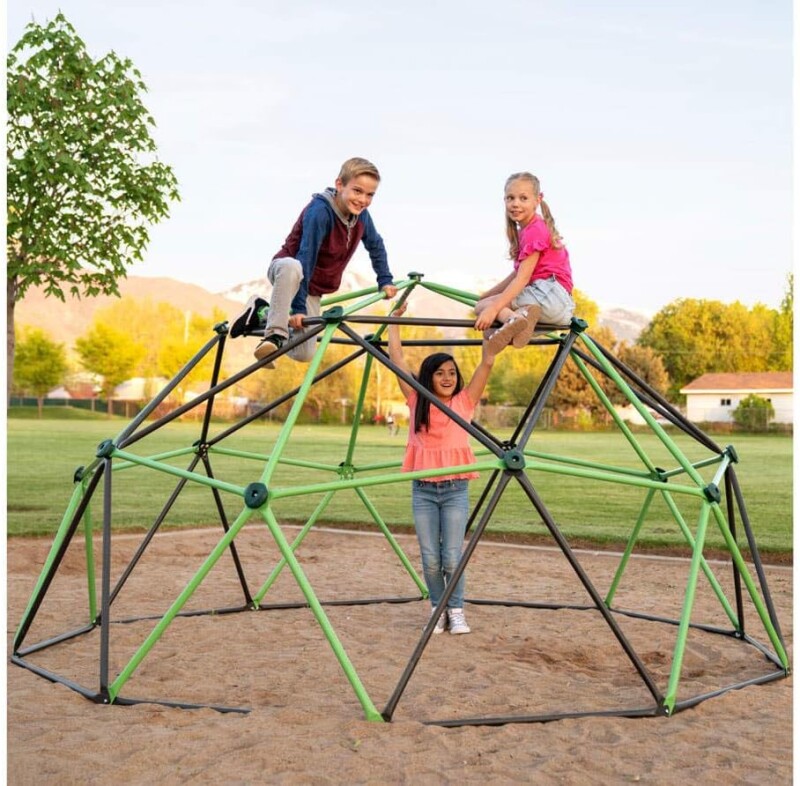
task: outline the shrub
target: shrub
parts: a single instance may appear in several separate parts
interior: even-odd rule
[[[760,432],[768,430],[770,421],[774,416],[774,409],[770,401],[751,393],[741,401],[733,413],[734,422],[741,428],[748,431]]]

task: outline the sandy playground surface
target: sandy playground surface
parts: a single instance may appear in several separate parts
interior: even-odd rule
[[[472,717],[531,715],[654,707],[653,697],[598,611],[467,604],[472,635],[432,637],[396,706],[391,723],[369,722],[310,609],[298,608],[176,618],[123,687],[120,695],[250,708],[249,714],[180,709],[149,703],[126,707],[103,706],[14,664],[8,664],[8,782],[12,784],[255,784],[672,783],[787,784],[792,780],[792,677],[730,691],[670,717],[579,717],[543,723],[448,727],[428,725],[422,721]],[[383,711],[418,643],[427,614],[426,603],[419,602],[324,606],[332,625],[375,707]],[[296,554],[320,600],[415,596],[415,585],[382,535],[313,529]],[[576,605],[591,601],[563,554],[554,550],[482,542],[477,548],[467,572],[467,598]],[[161,614],[180,592],[219,539],[217,529],[159,534],[111,606],[113,619]],[[689,635],[678,694],[679,700],[770,672],[773,668],[756,649],[733,638],[692,630]],[[689,568],[686,559],[634,557],[617,592],[615,607],[678,618]],[[27,647],[86,623],[84,544],[75,538],[24,642]],[[8,540],[8,649],[51,543],[45,539]],[[29,660],[94,691],[99,685],[99,630],[31,655]],[[667,688],[676,627],[620,615],[616,620],[662,691]],[[264,524],[248,524],[235,539],[245,577],[255,593],[278,561],[278,551]],[[242,605],[243,591],[227,551],[185,608],[203,609]],[[112,681],[157,623],[151,619],[111,626],[109,675]],[[764,568],[791,660],[792,654],[792,570],[785,565]],[[619,563],[619,555],[579,552],[580,565],[603,595]],[[731,629],[719,603],[701,574],[693,619]],[[114,536],[112,588],[141,541],[141,534]],[[287,569],[266,595],[271,602],[300,600],[298,585]],[[769,639],[748,602],[745,617],[748,633],[768,646]],[[417,571],[420,559],[413,535],[397,538]],[[710,566],[731,599],[729,568],[712,562]]]

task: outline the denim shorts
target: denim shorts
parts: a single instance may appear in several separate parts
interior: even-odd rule
[[[549,278],[535,280],[532,284],[525,287],[519,295],[512,302],[512,308],[517,309],[527,305],[536,304],[541,306],[542,312],[539,321],[553,325],[567,325],[574,314],[575,306],[573,298],[557,280],[553,274]]]

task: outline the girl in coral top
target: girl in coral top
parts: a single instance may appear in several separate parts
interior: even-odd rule
[[[412,481],[412,505],[416,532],[420,548],[424,576],[432,606],[431,616],[436,615],[440,599],[460,559],[469,515],[468,481],[480,475],[466,468],[476,460],[470,445],[468,432],[418,393],[408,383],[398,377],[398,382],[409,408],[409,431],[403,467],[404,471],[459,467],[456,471]],[[440,401],[469,423],[484,391],[494,360],[494,356],[484,341],[481,361],[466,386],[453,356],[445,353],[435,353],[425,358],[415,379]],[[448,602],[446,615],[440,611],[434,633],[442,633],[448,625],[451,634],[470,633],[463,610],[465,579],[463,572]],[[390,324],[388,330],[389,356],[399,368],[411,375],[404,359],[398,325]],[[406,310],[403,304],[392,313],[399,317]]]
[[[481,296],[475,307],[476,317],[475,328],[486,332],[486,337],[493,352],[499,352],[511,343],[518,348],[526,346],[532,337],[537,321],[541,320],[552,325],[567,325],[574,312],[575,304],[571,296],[573,285],[569,255],[557,230],[551,211],[545,202],[538,178],[526,171],[510,175],[505,184],[506,227],[509,244],[509,256],[514,262],[514,270],[504,279]],[[496,319],[504,324],[496,330],[490,330]]]

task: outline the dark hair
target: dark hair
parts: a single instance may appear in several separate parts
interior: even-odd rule
[[[438,352],[427,356],[423,361],[420,367],[418,378],[420,385],[429,391],[433,392],[433,375],[445,362],[452,361],[456,369],[457,378],[454,396],[461,391],[464,384],[461,372],[453,356],[447,353]],[[429,399],[418,394],[414,414],[414,432],[420,431],[423,426],[427,432],[430,425],[430,411],[431,403]]]

